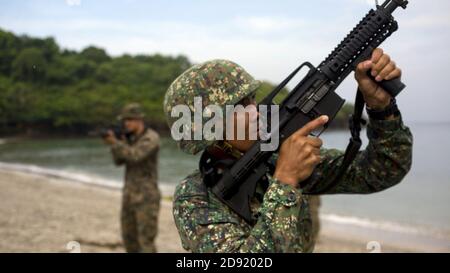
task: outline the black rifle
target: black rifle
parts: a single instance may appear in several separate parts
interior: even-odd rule
[[[130,142],[131,138],[133,134],[127,131],[123,124],[113,124],[109,126],[101,129],[99,133],[100,137],[104,139],[105,138],[109,135],[109,131],[112,131],[116,139],[121,140],[125,140],[129,142]]]
[[[123,129],[123,125],[119,124],[113,124],[115,125],[111,125],[105,128],[100,129],[99,136],[100,134],[101,138],[105,138],[110,134],[107,132],[112,131],[116,139],[120,139],[128,134],[127,133],[125,129],[124,127]]]
[[[272,133],[279,133],[280,144],[304,125],[322,115],[327,115],[332,120],[345,102],[335,91],[340,84],[355,68],[361,62],[369,59],[373,51],[394,32],[398,29],[398,25],[391,14],[399,7],[406,8],[408,1],[400,0],[387,0],[381,6],[377,5],[376,10],[371,10],[321,64],[316,68],[308,62],[304,63],[294,71],[259,104],[270,105],[274,104],[273,99],[284,86],[304,67],[310,68],[307,75],[300,81],[279,106],[279,127],[271,130]],[[249,203],[254,194],[257,183],[270,169],[268,161],[276,151],[261,151],[260,147],[261,143],[270,143],[270,139],[263,141],[258,141],[238,160],[229,168],[225,169],[218,182],[212,185],[212,191],[221,201],[228,205],[231,209],[250,223],[254,222],[250,209]],[[394,97],[406,86],[398,78],[377,83]],[[346,149],[352,150],[353,154],[359,150],[359,146]]]

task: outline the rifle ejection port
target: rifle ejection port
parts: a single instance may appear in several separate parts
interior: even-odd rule
[[[308,100],[303,106],[301,109],[302,112],[306,114],[311,111],[312,108],[316,105],[316,101],[312,100]]]
[[[318,88],[316,87],[320,86],[320,84],[324,81],[320,80],[316,80],[313,84],[312,87],[314,88]]]
[[[315,94],[313,98],[314,98],[315,101],[318,101],[322,99],[324,95],[328,92],[329,88],[328,85],[324,84]]]

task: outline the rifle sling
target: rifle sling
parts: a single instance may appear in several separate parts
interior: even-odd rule
[[[365,104],[363,96],[359,88],[356,95],[354,109],[354,113],[349,116],[349,128],[351,133],[351,137],[348,145],[345,152],[341,166],[332,180],[325,188],[320,189],[316,191],[312,190],[312,192],[308,192],[308,194],[315,194],[313,195],[323,194],[333,190],[337,185],[344,175],[357,155],[361,146],[362,146],[362,142],[360,137],[361,125],[365,125],[366,121],[362,119],[362,115]]]

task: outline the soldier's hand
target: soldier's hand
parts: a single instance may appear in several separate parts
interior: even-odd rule
[[[381,48],[376,48],[373,52],[370,60],[359,63],[355,70],[355,79],[357,80],[359,88],[363,95],[366,103],[371,109],[381,110],[385,108],[390,104],[391,96],[381,87],[376,83],[385,80],[390,80],[401,76],[401,71],[391,59],[389,55],[385,54]],[[367,72],[369,69],[373,77],[375,77],[375,81],[368,77]]]
[[[112,145],[116,143],[117,141],[116,137],[115,136],[113,131],[112,130],[108,130],[106,137],[104,137],[104,142],[108,145]]]
[[[320,163],[320,149],[322,145],[322,141],[320,138],[309,136],[311,132],[321,127],[328,122],[328,116],[322,116],[308,123],[284,141],[281,146],[274,176],[277,179],[282,183],[291,185],[296,187],[298,183],[307,179],[312,173],[316,165]]]

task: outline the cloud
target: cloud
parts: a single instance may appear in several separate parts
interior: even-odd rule
[[[69,6],[77,6],[81,5],[81,0],[66,0],[66,4]]]
[[[251,16],[247,17],[237,17],[232,20],[235,26],[242,28],[250,32],[260,32],[264,33],[280,31],[287,31],[298,28],[308,26],[305,20],[294,18],[279,17],[265,16]]]
[[[424,15],[420,15],[416,17],[409,19],[408,19],[401,23],[406,27],[415,28],[450,28],[450,18],[448,14],[426,14]]]

